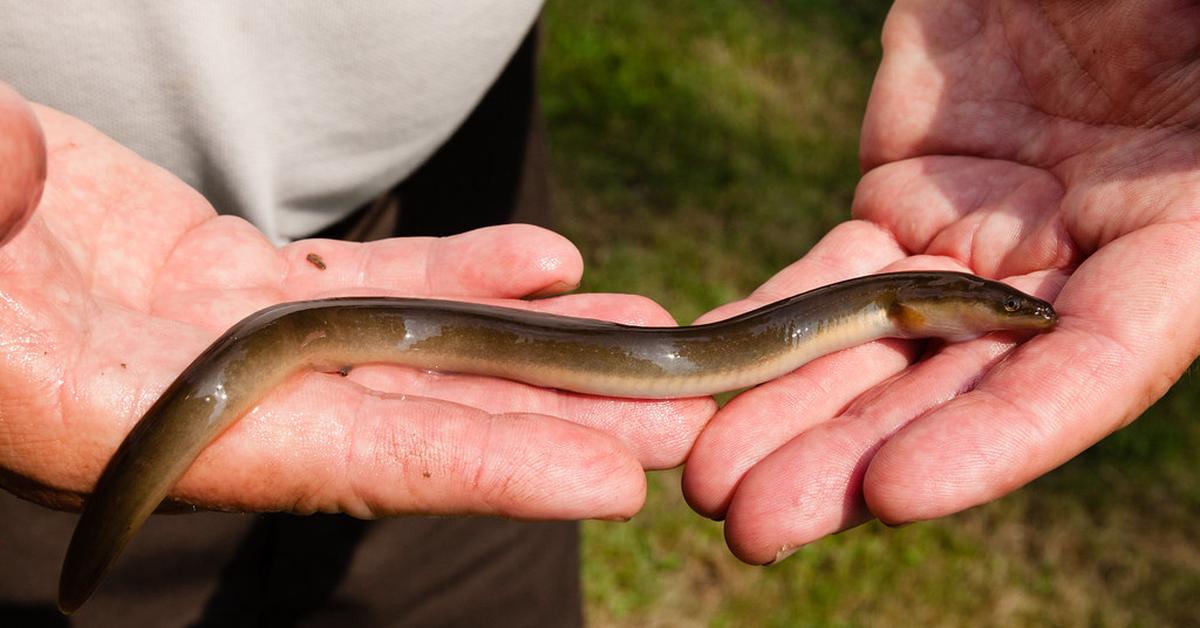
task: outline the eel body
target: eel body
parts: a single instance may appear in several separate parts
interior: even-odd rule
[[[998,330],[1048,330],[1057,322],[1053,306],[998,282],[952,272],[902,272],[861,277],[819,288],[723,321],[687,327],[641,327],[451,301],[393,298],[344,298],[280,304],[252,314],[222,335],[172,383],[135,426],[108,463],[86,503],[67,552],[60,581],[59,607],[72,613],[91,595],[101,576],[201,451],[281,381],[302,369],[336,370],[362,363],[396,363],[424,369],[500,377],[568,391],[632,398],[669,398],[706,395],[751,386],[781,376],[822,355],[883,337],[965,339]]]

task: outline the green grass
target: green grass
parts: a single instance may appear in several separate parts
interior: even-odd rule
[[[880,50],[877,38],[887,3],[783,0],[682,2],[552,0],[547,7],[542,87],[555,171],[554,188],[563,231],[583,249],[589,266],[584,289],[641,293],[656,298],[683,321],[746,292],[806,251],[826,230],[846,218],[857,177],[857,133]],[[585,524],[584,571],[588,620],[595,625],[1012,625],[1200,625],[1200,527],[1200,474],[1194,453],[1200,450],[1200,388],[1191,373],[1142,419],[1037,482],[997,502],[945,519],[893,530],[873,523],[813,544],[777,566],[757,569],[737,562],[723,545],[721,526],[692,514],[679,496],[678,471],[651,474],[647,508],[628,524]]]
[[[852,37],[864,42],[850,49],[838,33],[857,30],[812,10],[731,2],[600,3],[558,2],[548,7],[542,97],[548,117],[564,227],[590,256],[589,289],[652,293],[685,319],[748,290],[773,271],[801,255],[824,231],[845,217],[857,175],[856,134],[878,48],[869,28]]]

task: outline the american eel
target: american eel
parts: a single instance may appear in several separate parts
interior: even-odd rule
[[[252,314],[228,330],[179,375],[130,432],[99,477],[71,539],[60,580],[59,607],[70,614],[89,598],[104,572],[205,447],[286,378],[301,369],[340,370],[362,363],[395,363],[423,369],[493,376],[566,391],[630,398],[670,398],[708,395],[758,384],[779,377],[820,356],[880,338],[941,338],[957,341],[1000,330],[1049,330],[1058,320],[1051,305],[999,282],[955,272],[898,272],[861,277],[818,288],[722,321],[686,327],[641,327],[467,303],[407,298],[341,298],[279,304]]]

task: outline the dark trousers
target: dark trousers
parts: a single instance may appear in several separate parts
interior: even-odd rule
[[[420,517],[367,521],[336,515],[293,516],[206,513],[152,517],[84,608],[68,619],[53,606],[59,567],[77,515],[47,510],[0,491],[0,626],[498,626],[570,626],[582,624],[577,523],[525,523],[491,519]],[[421,169],[374,202],[316,236],[364,241],[404,235],[447,235],[477,227],[514,221],[546,224],[549,215],[544,146],[535,90],[536,27],[465,124]]]

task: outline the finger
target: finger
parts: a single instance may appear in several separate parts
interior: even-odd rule
[[[827,356],[773,381],[740,394],[719,410],[701,433],[685,467],[682,485],[686,501],[699,514],[716,520],[728,517],[735,492],[741,492],[745,476],[773,452],[794,438],[836,415],[866,387],[903,369],[918,356],[916,344],[908,342],[889,341],[868,344]]]
[[[1004,161],[955,156],[936,156],[906,160],[881,166],[864,175],[856,191],[853,209],[854,216],[876,223],[895,234],[899,243],[909,251],[951,257],[983,276],[1001,277],[1021,275],[1045,268],[1066,268],[1077,264],[1080,254],[1058,211],[1064,192],[1058,180],[1045,170]]]
[[[866,471],[864,490],[868,505],[878,517],[892,523],[937,517],[997,498],[1052,469],[1137,416],[1169,387],[1200,349],[1200,293],[1177,282],[1200,272],[1200,228],[1190,224],[1175,223],[1152,227],[1115,241],[1090,258],[1071,278],[1056,302],[1062,320],[1055,332],[1032,340],[1010,359],[992,370],[977,388],[912,423],[882,447]]]
[[[29,105],[20,95],[0,81],[0,246],[12,238],[22,227],[34,210],[40,198],[46,176],[46,150],[41,128]]]
[[[287,266],[284,290],[290,300],[313,298],[332,291],[350,288],[382,288],[418,296],[463,296],[516,298],[565,292],[577,286],[582,273],[582,257],[572,243],[554,232],[530,225],[506,225],[484,228],[445,238],[398,238],[366,243],[350,243],[331,240],[302,240],[284,247],[282,254]]]
[[[479,298],[516,297],[561,291],[575,287],[583,268],[579,253],[569,241],[548,230],[527,225],[509,225],[485,228],[446,238],[396,238],[366,243],[318,239],[299,241],[277,250],[255,226],[233,216],[218,216],[194,227],[176,245],[158,278],[153,300],[153,313],[213,330],[223,330],[248,314],[279,302],[353,295],[432,297],[469,296]]]
[[[616,438],[568,422],[534,414],[494,414],[443,401],[379,394],[348,383],[335,375],[309,373],[278,391],[207,449],[175,489],[175,497],[208,507],[250,511],[342,512],[363,518],[411,513],[495,515],[528,519],[628,518],[641,507],[645,489],[643,469]]]
[[[869,520],[870,516],[862,496],[862,478],[873,455],[891,435],[925,412],[971,388],[981,375],[1000,360],[1018,341],[1012,334],[992,334],[976,340],[949,345],[895,377],[865,392],[836,417],[806,430],[769,455],[745,475],[729,508],[725,533],[732,552],[747,562],[762,563],[776,561],[797,547]],[[1038,277],[1012,283],[1033,293]]]
[[[870,344],[828,356],[780,378],[739,395],[718,413],[699,437],[683,474],[683,488],[686,499],[697,512],[716,519],[723,515],[738,481],[749,468],[796,434],[836,413],[864,387],[904,368],[912,357],[911,343],[889,342]],[[877,227],[862,221],[840,224],[799,261],[777,274],[746,300],[723,306],[700,318],[700,322],[740,313],[771,301],[854,276],[870,274],[905,255],[888,233]]]

